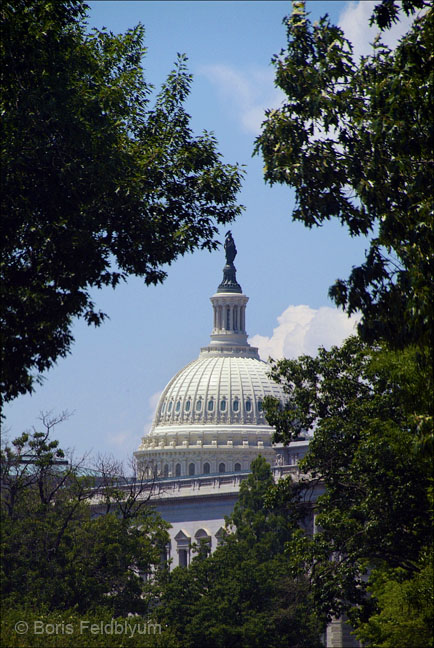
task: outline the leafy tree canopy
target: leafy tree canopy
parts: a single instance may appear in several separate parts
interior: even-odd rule
[[[141,24],[121,35],[95,30],[87,32],[85,20],[87,5],[81,0],[15,0],[1,5],[1,164],[2,258],[1,262],[2,394],[7,401],[32,389],[36,372],[42,372],[68,353],[72,342],[71,321],[77,315],[98,326],[104,318],[91,299],[91,288],[116,285],[130,274],[141,276],[147,284],[161,282],[166,275],[165,266],[195,248],[215,249],[217,225],[232,221],[242,211],[235,201],[243,173],[237,165],[222,164],[214,136],[210,132],[194,137],[184,107],[192,79],[186,68],[186,57],[182,54],[157,95],[154,105],[149,105],[152,87],[143,75],[144,29]]]
[[[116,615],[126,616],[130,613],[147,613],[153,589],[152,580],[144,581],[143,575],[158,574],[161,563],[161,553],[168,540],[167,525],[147,503],[145,484],[137,480],[131,492],[127,487],[117,494],[100,473],[97,479],[80,465],[67,460],[57,441],[50,441],[49,432],[61,418],[44,417],[45,430],[26,433],[5,446],[1,453],[1,476],[2,486],[1,509],[2,542],[1,549],[1,574],[2,596],[5,608],[20,606],[47,612],[72,608],[81,614],[103,608]],[[107,499],[114,501],[111,510],[107,512]],[[122,486],[122,477],[118,472],[117,483]],[[127,503],[135,493],[135,504]]]
[[[411,646],[415,648],[432,648],[434,644],[433,628],[434,624],[434,563],[432,550],[424,550],[416,564],[417,570],[410,579],[400,568],[386,572],[379,570],[371,574],[369,590],[372,596],[378,601],[379,609],[366,621],[360,624],[356,634],[358,639],[365,645],[380,648],[396,648],[400,646]]]
[[[393,52],[377,38],[371,55],[354,61],[352,46],[326,16],[312,25],[301,2],[294,2],[292,15],[286,19],[288,46],[275,57],[276,83],[287,96],[281,108],[268,112],[255,150],[265,157],[265,181],[293,185],[297,203],[292,217],[312,227],[337,217],[352,235],[370,235],[370,245],[364,264],[354,267],[348,279],[337,280],[329,293],[348,313],[361,312],[360,338],[351,338],[340,348],[320,349],[316,358],[307,357],[274,363],[272,373],[288,393],[285,409],[270,399],[265,405],[268,420],[276,429],[275,440],[288,443],[308,428],[315,433],[301,467],[306,473],[306,487],[322,484],[325,493],[318,498],[316,535],[309,537],[300,529],[287,544],[292,573],[309,573],[315,610],[330,617],[348,611],[358,637],[369,646],[432,645],[432,589],[427,588],[433,565],[432,528],[432,462],[433,438],[431,331],[433,307],[433,176],[431,98],[433,93],[433,8],[423,0],[384,0],[376,5],[370,22],[385,30],[399,19],[401,10],[408,15],[425,8]],[[284,483],[278,495],[284,496]]]
[[[416,350],[409,348],[402,352],[386,352],[379,348],[374,350],[355,337],[328,351],[321,348],[315,358],[307,356],[273,363],[273,374],[288,394],[288,402],[283,411],[273,399],[266,402],[267,419],[276,429],[275,440],[288,443],[304,429],[313,429],[315,433],[306,456],[299,466],[307,474],[305,488],[321,483],[325,492],[317,500],[317,532],[311,539],[299,530],[287,544],[293,569],[310,574],[316,609],[331,616],[353,605],[362,606],[359,621],[369,615],[373,599],[366,599],[366,576],[368,569],[389,570],[398,568],[410,578],[418,568],[417,558],[429,541],[432,529],[430,490],[432,486],[432,455],[419,439],[420,420],[432,415],[430,372],[421,373]]]
[[[302,2],[294,2],[292,14],[284,20],[287,28],[287,47],[272,59],[276,72],[275,84],[284,92],[286,99],[281,107],[267,112],[262,134],[257,138],[255,152],[262,154],[265,162],[264,179],[270,183],[287,184],[295,188],[296,207],[291,216],[311,227],[335,218],[348,227],[351,236],[370,235],[370,246],[363,264],[353,269],[348,279],[338,280],[330,289],[331,297],[349,313],[360,311],[363,315],[358,331],[366,341],[384,339],[399,349],[409,343],[427,344],[431,334],[434,289],[433,234],[433,210],[432,101],[434,81],[432,54],[434,12],[430,4],[421,0],[407,0],[401,4],[405,13],[412,14],[420,7],[426,8],[393,52],[378,39],[374,44],[373,54],[354,61],[352,44],[345,39],[342,30],[329,22],[327,16],[312,25]],[[393,0],[384,0],[376,6],[372,20],[385,29],[399,18],[399,4]]]

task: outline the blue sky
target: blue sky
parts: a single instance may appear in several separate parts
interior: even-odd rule
[[[285,29],[281,21],[292,9],[288,1],[188,2],[182,1],[90,2],[89,27],[106,27],[117,34],[141,22],[145,25],[148,53],[143,62],[147,79],[158,88],[173,66],[177,52],[186,52],[194,79],[187,107],[196,134],[204,129],[215,132],[224,161],[246,165],[246,178],[239,198],[246,211],[231,227],[238,250],[236,261],[239,282],[250,299],[247,312],[247,330],[264,358],[315,352],[317,346],[338,343],[351,332],[353,324],[328,300],[328,288],[336,278],[346,278],[352,267],[362,261],[368,243],[362,238],[350,238],[344,228],[333,222],[312,231],[291,220],[294,198],[291,188],[264,185],[261,157],[252,157],[254,139],[258,135],[264,109],[278,105],[280,98],[273,84],[272,56],[285,46]],[[64,448],[75,449],[75,455],[107,453],[124,460],[138,447],[141,435],[148,429],[159,393],[172,376],[199,353],[200,347],[207,345],[212,325],[210,298],[220,281],[225,254],[220,250],[213,253],[197,251],[171,265],[166,283],[150,288],[134,277],[114,291],[106,289],[94,293],[96,305],[111,317],[97,330],[77,320],[73,330],[75,341],[70,355],[45,374],[45,383],[30,396],[19,397],[5,408],[6,421],[2,429],[11,439],[33,426],[38,428],[40,412],[75,412],[53,433]],[[334,22],[341,24],[358,54],[367,53],[374,34],[367,25],[373,2],[307,2],[313,20],[327,13]],[[404,29],[401,24],[386,36],[392,45]]]

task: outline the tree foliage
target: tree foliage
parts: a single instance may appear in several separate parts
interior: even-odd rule
[[[365,235],[371,237],[364,264],[354,267],[348,279],[338,279],[328,294],[349,313],[360,312],[359,338],[347,340],[341,348],[319,349],[318,355],[274,363],[272,373],[288,393],[285,409],[270,398],[265,405],[268,421],[276,428],[275,440],[290,443],[305,429],[315,432],[301,467],[307,473],[306,487],[321,486],[324,490],[317,503],[317,531],[312,539],[299,530],[286,545],[293,571],[309,574],[316,610],[331,616],[349,610],[363,644],[378,646],[432,645],[432,616],[427,612],[431,594],[425,588],[432,571],[432,476],[433,426],[432,395],[433,233],[433,174],[431,105],[434,79],[432,62],[433,6],[423,0],[383,0],[376,5],[371,19],[383,31],[399,20],[401,11],[410,16],[424,8],[393,52],[377,38],[372,53],[355,62],[352,47],[340,28],[330,23],[327,16],[312,25],[302,2],[294,2],[291,16],[285,19],[288,46],[272,59],[276,70],[276,85],[287,95],[281,108],[268,112],[254,151],[264,156],[266,181],[294,186],[297,204],[292,217],[311,228],[336,217],[352,236]]]
[[[146,613],[152,586],[145,582],[143,576],[160,570],[161,552],[168,540],[167,525],[154,510],[137,502],[135,507],[119,507],[119,500],[127,502],[129,491],[124,489],[124,497],[108,488],[80,465],[64,461],[65,455],[56,442],[49,439],[49,432],[58,419],[44,417],[45,431],[26,433],[5,446],[1,454],[2,499],[1,505],[2,547],[2,595],[6,606],[23,605],[35,610],[53,611],[74,608],[79,614],[102,608],[123,616],[132,613]],[[110,498],[113,502],[112,510],[108,513],[105,504]],[[146,504],[145,491],[142,487],[141,498]],[[104,510],[98,510],[97,502],[102,502]],[[123,481],[119,475],[118,485]]]
[[[424,0],[403,0],[399,1],[393,0],[381,0],[374,6],[370,24],[375,23],[382,30],[390,28],[392,24],[399,21],[401,11],[405,13],[408,16],[414,14],[417,9],[421,9],[429,4]]]
[[[322,645],[319,639],[321,624],[311,609],[308,584],[304,575],[293,578],[288,575],[288,562],[283,553],[284,544],[289,539],[305,511],[301,505],[291,518],[286,513],[287,502],[282,509],[267,507],[264,497],[273,483],[270,467],[261,456],[252,463],[252,474],[241,484],[240,495],[233,513],[227,520],[228,533],[220,546],[208,557],[199,554],[188,568],[176,568],[170,575],[162,597],[162,604],[158,611],[160,622],[165,623],[173,630],[184,648],[204,645],[214,648],[237,646],[248,648],[260,647],[279,648],[283,645],[311,648]],[[299,503],[296,487],[293,493],[293,501]]]
[[[326,15],[317,23],[311,24],[302,2],[294,2],[292,14],[284,20],[287,30],[287,45],[272,61],[276,70],[275,84],[286,94],[282,107],[267,112],[262,133],[257,139],[255,151],[262,154],[265,162],[264,179],[270,183],[288,184],[295,188],[296,204],[292,216],[309,226],[320,226],[329,219],[336,218],[347,227],[351,236],[370,235],[370,241],[365,262],[353,268],[349,278],[337,280],[330,290],[331,297],[350,314],[360,310],[363,316],[358,330],[366,341],[384,339],[399,349],[410,343],[427,344],[431,334],[434,286],[433,237],[433,210],[432,101],[434,81],[432,54],[434,11],[428,2],[408,0],[401,7],[408,14],[425,5],[426,11],[414,20],[412,27],[393,52],[378,39],[371,54],[355,62],[352,47],[340,28],[330,23]],[[391,0],[385,0],[376,6],[373,18],[382,29],[399,19],[399,4]]]
[[[397,569],[386,572],[380,570],[373,573],[370,579],[369,593],[378,601],[378,610],[366,621],[360,625],[357,631],[357,637],[363,644],[377,648],[396,648],[400,646],[411,646],[415,648],[432,648],[434,644],[433,630],[434,624],[434,564],[432,552],[425,550],[416,564],[417,569],[410,579],[402,569]]]
[[[179,256],[198,248],[215,249],[217,225],[232,221],[241,210],[236,201],[242,174],[238,165],[223,164],[212,132],[194,136],[184,106],[193,80],[186,67],[186,57],[182,54],[151,105],[152,84],[145,80],[141,63],[145,54],[143,26],[139,25],[122,35],[96,30],[87,32],[85,20],[87,7],[82,0],[15,0],[1,5],[1,96],[2,132],[1,164],[2,258],[1,262],[2,394],[6,400],[31,390],[37,372],[42,372],[68,353],[72,342],[71,321],[78,316],[98,326],[105,317],[94,305],[91,289],[116,285],[130,274],[141,276],[147,284],[163,281],[167,267]]]
[[[359,623],[364,622],[375,609],[375,599],[366,597],[369,570],[376,569],[381,573],[396,569],[410,579],[418,569],[417,557],[426,547],[432,532],[430,489],[432,485],[432,455],[421,450],[418,439],[418,428],[421,415],[432,416],[429,375],[420,373],[419,351],[408,347],[403,353],[371,348],[355,336],[346,341],[341,348],[319,349],[317,357],[302,356],[296,360],[274,362],[272,373],[288,393],[288,401],[283,411],[273,399],[265,403],[268,421],[276,428],[275,440],[288,443],[299,435],[301,429],[313,429],[315,433],[300,467],[307,474],[305,488],[321,484],[325,492],[317,499],[317,532],[311,539],[301,531],[296,532],[287,546],[293,570],[309,573],[316,608],[329,616],[358,605],[358,613],[351,618]]]

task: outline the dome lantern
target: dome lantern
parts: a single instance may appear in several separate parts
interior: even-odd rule
[[[236,269],[233,262],[237,253],[236,247],[230,231],[228,231],[225,240],[226,263],[223,269],[223,279],[214,295],[210,298],[213,306],[213,327],[209,346],[201,349],[201,355],[235,354],[239,356],[259,359],[258,350],[248,344],[246,328],[246,306],[249,298],[243,294],[242,289],[236,278]]]

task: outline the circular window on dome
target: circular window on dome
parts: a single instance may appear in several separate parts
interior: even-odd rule
[[[172,406],[173,404],[171,400],[168,405],[168,413],[170,414],[172,410]]]
[[[213,411],[214,407],[214,403],[213,399],[210,399],[208,402],[207,408],[209,412]]]
[[[222,412],[226,411],[226,399],[222,399],[220,403],[220,409]]]
[[[250,412],[252,408],[252,404],[250,400],[248,399],[245,404],[245,408],[247,412]]]
[[[188,412],[190,411],[191,403],[190,399],[188,399],[185,404],[185,411]]]
[[[239,403],[238,399],[235,399],[233,402],[233,411],[236,412],[239,410]]]
[[[199,398],[196,403],[196,410],[197,412],[201,411],[202,407],[202,400]]]

